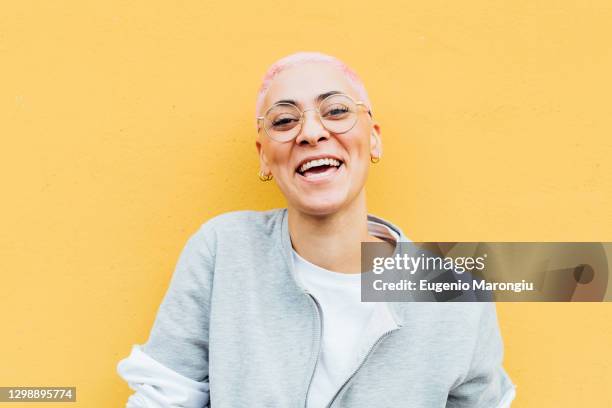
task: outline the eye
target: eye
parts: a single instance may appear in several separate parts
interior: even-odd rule
[[[290,115],[284,114],[286,115],[280,115],[270,120],[272,127],[276,130],[288,130],[296,126],[299,120],[296,116]]]
[[[334,119],[338,119],[346,117],[346,115],[350,113],[350,108],[347,106],[339,103],[335,103],[332,105],[326,106],[322,114],[325,118]]]
[[[300,121],[300,111],[293,104],[279,103],[270,108],[265,117],[266,128],[275,131],[281,132],[290,130],[296,127]]]

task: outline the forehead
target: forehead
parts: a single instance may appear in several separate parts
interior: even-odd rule
[[[340,68],[328,63],[315,62],[313,63],[306,63],[291,67],[282,71],[275,77],[270,85],[263,101],[263,111],[279,100],[295,100],[301,107],[310,106],[314,106],[316,97],[321,94],[332,91],[338,91],[346,94],[357,100],[358,95],[345,74]]]

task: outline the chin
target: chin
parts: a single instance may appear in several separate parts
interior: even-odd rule
[[[319,197],[316,194],[305,198],[305,200],[302,200],[294,207],[305,214],[316,216],[326,216],[331,215],[339,211],[347,205],[348,199],[347,197],[329,196],[330,195]]]

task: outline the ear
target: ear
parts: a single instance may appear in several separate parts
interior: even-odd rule
[[[267,164],[268,162],[265,154],[264,149],[260,141],[256,139],[255,145],[256,143],[256,150],[257,148],[260,164],[260,169],[263,174],[269,174],[270,172],[269,168]]]
[[[370,137],[370,153],[371,157],[380,158],[382,157],[383,150],[382,149],[382,143],[380,126],[376,123],[372,124],[372,129]]]

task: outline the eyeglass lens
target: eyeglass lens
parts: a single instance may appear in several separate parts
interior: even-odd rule
[[[319,111],[322,124],[329,132],[336,133],[344,133],[351,129],[354,125],[357,119],[357,106],[353,100],[347,96],[343,95],[333,95],[323,100],[319,107]],[[264,120],[265,130],[271,138],[281,141],[287,141],[292,139],[298,135],[301,129],[303,118],[302,113],[295,105],[287,103],[281,103],[273,106],[266,114]]]

